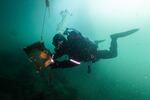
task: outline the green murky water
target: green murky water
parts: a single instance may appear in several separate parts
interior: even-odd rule
[[[1,0],[0,3],[0,64],[0,100],[150,100],[150,59],[149,61],[150,54],[150,38],[149,40],[150,25],[149,21],[150,13],[148,10],[150,7],[150,2],[147,0],[129,0],[125,1],[121,0],[50,0],[50,9],[46,15],[43,38],[46,46],[49,50],[53,51],[52,38],[58,31],[62,31],[66,27],[71,27],[77,29],[85,36],[90,38],[92,40],[105,39],[107,40],[99,45],[99,49],[109,49],[110,41],[109,35],[111,34],[124,31],[135,28],[139,28],[141,30],[132,35],[118,40],[118,57],[116,58],[105,60],[100,60],[92,65],[92,74],[87,74],[87,63],[74,68],[62,69],[57,69],[53,70],[49,69],[45,70],[41,73],[37,74],[32,64],[27,59],[22,49],[24,47],[40,40],[40,36],[41,34],[43,17],[45,9],[44,0]],[[63,22],[61,24],[62,18],[60,12],[67,9],[68,13]]]

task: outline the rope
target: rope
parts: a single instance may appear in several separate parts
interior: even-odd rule
[[[46,6],[44,14],[42,27],[41,38],[41,42],[43,42],[44,29],[46,16],[47,8]]]
[[[49,15],[50,17],[50,7],[49,9],[50,5],[49,0],[45,0],[46,7],[45,10],[44,14],[42,27],[41,36],[41,42],[43,42],[44,30],[46,17],[47,11],[48,9]]]

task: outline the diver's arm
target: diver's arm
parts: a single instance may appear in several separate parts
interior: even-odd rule
[[[50,66],[52,69],[57,68],[68,68],[75,67],[79,64],[74,63],[69,60],[66,60],[62,61],[54,61],[56,62],[50,65]]]
[[[55,48],[55,50],[54,57],[52,58],[56,59],[63,56],[64,54],[63,50],[60,50]]]
[[[54,59],[56,59],[63,56],[63,54],[55,53],[54,54]]]

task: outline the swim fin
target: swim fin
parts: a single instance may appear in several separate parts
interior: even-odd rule
[[[113,39],[115,39],[127,36],[132,34],[138,31],[139,31],[138,27],[137,29],[134,29],[127,31],[119,33],[112,34],[110,37]]]

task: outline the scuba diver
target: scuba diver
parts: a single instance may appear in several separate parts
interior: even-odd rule
[[[104,40],[94,41],[94,42],[83,36],[82,35],[79,31],[76,30],[71,28],[67,28],[63,34],[58,33],[53,37],[53,41],[52,43],[55,47],[55,52],[53,56],[55,63],[51,64],[51,68],[66,68],[73,67],[79,65],[80,65],[81,62],[91,62],[93,63],[101,59],[108,59],[117,57],[117,41],[118,39],[129,35],[134,33],[138,31],[140,29],[134,29],[127,31],[119,33],[117,33],[110,35],[111,40],[110,49],[108,50],[98,50],[98,44],[101,42],[106,41]],[[69,59],[66,59],[62,61],[57,61],[57,58],[59,58],[63,56],[63,55],[67,55]]]

